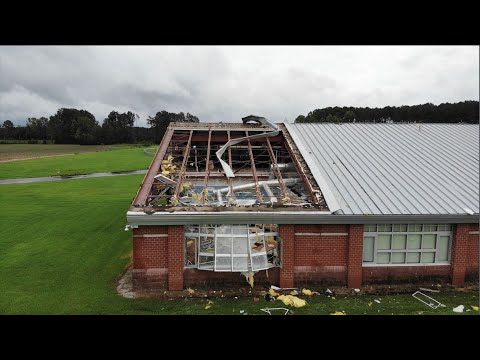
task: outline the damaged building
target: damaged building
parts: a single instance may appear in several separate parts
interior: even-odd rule
[[[269,283],[285,287],[321,284],[335,284],[357,287],[370,283],[438,280],[460,285],[466,280],[478,278],[479,250],[478,224],[479,218],[479,162],[478,125],[446,124],[275,124],[261,117],[249,116],[238,123],[173,123],[169,126],[127,214],[128,225],[133,231],[133,278],[135,287],[181,290],[189,286],[229,286]]]

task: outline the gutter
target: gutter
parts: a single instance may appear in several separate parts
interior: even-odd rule
[[[420,214],[404,215],[334,215],[327,211],[299,211],[265,212],[255,211],[247,212],[231,211],[225,212],[185,211],[169,213],[167,212],[156,212],[150,215],[143,212],[135,211],[127,211],[127,223],[132,226],[157,225],[213,224],[259,224],[263,223],[282,224],[380,224],[384,223],[395,224],[412,224],[429,223],[446,224],[469,223],[478,223],[480,219],[479,214],[473,215],[458,214],[444,215],[424,215]]]

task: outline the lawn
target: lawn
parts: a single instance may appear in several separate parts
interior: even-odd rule
[[[263,299],[255,303],[252,297],[233,299],[222,298],[214,299],[210,308],[206,309],[206,299],[187,298],[168,301],[140,299],[125,299],[116,294],[116,279],[128,263],[131,250],[131,231],[125,232],[125,213],[143,176],[138,175],[116,177],[67,180],[58,182],[10,185],[0,185],[0,279],[0,314],[239,314],[242,309],[249,314],[263,314],[260,309],[266,307],[285,307],[278,301],[270,303]],[[295,314],[325,314],[343,310],[348,314],[452,314],[452,308],[461,304],[467,306],[478,305],[478,292],[460,293],[442,293],[432,296],[448,306],[443,309],[433,310],[414,299],[408,294],[383,296],[380,304],[373,301],[379,296],[337,296],[335,300],[322,295],[307,300],[309,304],[305,307],[293,310]]]
[[[49,176],[72,175],[100,172],[125,171],[147,169],[153,158],[145,155],[142,147],[128,147],[124,146],[109,151],[93,152],[87,152],[71,155],[48,157],[29,160],[23,160],[0,163],[0,179]],[[3,147],[7,147],[12,145],[0,145],[0,152]],[[61,145],[50,145],[53,146],[63,146]]]
[[[89,145],[67,144],[29,144],[25,143],[21,144],[17,143],[13,144],[6,144],[0,143],[0,161],[41,157],[50,156],[69,154],[89,152],[104,151],[130,147],[132,146],[127,144],[113,145]]]

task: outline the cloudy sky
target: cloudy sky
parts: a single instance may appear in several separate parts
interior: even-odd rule
[[[297,116],[318,108],[333,106],[381,107],[419,104],[429,102],[436,104],[479,99],[479,48],[471,46],[201,46],[0,46],[0,122],[9,119],[18,125],[23,125],[28,117],[50,116],[62,107],[85,109],[93,113],[100,124],[111,110],[137,112],[140,116],[137,126],[144,126],[147,117],[161,110],[172,112],[189,112],[199,117],[202,122],[239,121],[241,117],[251,114],[264,116],[276,122],[294,120]]]

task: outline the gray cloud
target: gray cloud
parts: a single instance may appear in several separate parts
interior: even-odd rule
[[[27,118],[53,115],[61,107],[83,108],[93,113],[100,123],[111,110],[137,112],[140,116],[139,125],[145,125],[147,117],[161,110],[190,112],[204,121],[239,121],[241,117],[252,113],[265,116],[275,121],[292,121],[300,114],[305,114],[314,109],[329,106],[367,106],[372,107],[410,105],[428,102],[436,103],[478,100],[479,56],[478,46],[398,46],[394,47],[346,46],[235,46],[90,46],[24,46],[20,47],[0,46],[0,123],[9,118],[17,124],[24,124]]]

